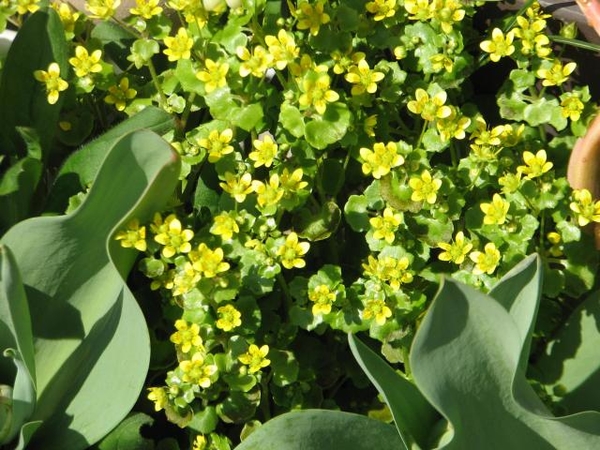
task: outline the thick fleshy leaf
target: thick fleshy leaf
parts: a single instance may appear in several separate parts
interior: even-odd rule
[[[45,421],[33,438],[30,448],[57,449],[82,449],[99,440],[122,420],[134,404],[143,385],[149,362],[149,339],[143,315],[124,280],[134,261],[137,252],[123,248],[113,239],[114,231],[135,217],[145,221],[155,211],[162,208],[175,187],[179,172],[179,158],[167,143],[152,131],[139,131],[124,136],[109,152],[84,203],[73,213],[67,216],[34,218],[21,222],[9,230],[1,241],[13,251],[21,272],[30,307],[35,345],[35,357],[38,394],[36,410],[32,419]]]
[[[595,291],[574,311],[564,325],[556,334],[548,346],[548,351],[537,360],[535,366],[536,377],[545,384],[557,386],[563,394],[558,404],[569,413],[573,413],[589,410],[600,410],[600,391],[597,386],[600,381],[600,359],[597,352],[600,347],[600,291]]]
[[[135,413],[121,422],[117,427],[96,446],[96,450],[154,450],[154,445],[153,441],[147,438],[142,435],[142,427],[151,425],[153,421],[151,417],[143,413]]]
[[[419,391],[415,385],[398,374],[390,365],[352,334],[348,334],[350,349],[360,366],[383,397],[391,411],[397,428],[407,449],[413,449],[415,443],[421,448],[427,448],[431,430],[441,417]]]
[[[235,450],[330,450],[334,449],[355,450],[394,450],[401,449],[403,444],[397,432],[393,426],[384,423],[361,415],[337,411],[319,410],[302,410],[288,413],[278,416],[261,426],[239,445]]]
[[[434,407],[444,415],[452,425],[453,437],[442,449],[463,449],[480,448],[493,449],[522,448],[549,449],[600,448],[600,413],[590,412],[559,418],[552,417],[525,379],[525,359],[520,356],[524,346],[520,330],[529,328],[529,324],[517,324],[504,306],[512,303],[504,299],[501,303],[494,298],[448,278],[443,283],[416,335],[410,355],[411,366],[417,386]],[[517,293],[531,289],[521,283],[537,283],[538,274],[523,277],[514,272],[495,295],[502,291]],[[511,304],[515,307],[520,303],[522,310],[536,310],[540,297],[531,295]],[[539,271],[536,259],[530,258],[518,268],[527,273],[534,264]],[[525,303],[532,302],[534,307]]]
[[[0,437],[0,444],[10,442],[17,434],[22,426],[31,416],[34,410],[36,397],[35,384],[35,370],[33,337],[29,309],[25,292],[14,257],[8,246],[0,246],[0,356],[0,379],[0,383],[12,386],[12,409],[10,430],[6,436]],[[0,423],[0,429],[4,429],[4,424]]]

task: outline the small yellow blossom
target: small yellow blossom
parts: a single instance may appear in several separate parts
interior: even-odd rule
[[[175,320],[175,328],[178,330],[170,336],[170,341],[178,347],[182,353],[189,353],[192,348],[202,352],[204,351],[203,341],[199,334],[200,328],[198,324],[194,323],[189,323],[182,319]]]
[[[115,239],[121,241],[121,246],[125,248],[134,248],[142,252],[146,251],[147,247],[146,239],[146,230],[145,226],[140,226],[138,219],[133,219],[128,225],[126,230],[121,231],[116,234]]]
[[[230,214],[232,213],[224,212],[214,217],[213,221],[213,225],[210,230],[211,233],[220,236],[223,240],[228,240],[232,239],[233,235],[239,233],[240,229],[238,224],[235,218]]]
[[[260,78],[264,77],[266,70],[270,68],[273,61],[273,57],[270,53],[266,51],[264,47],[258,45],[252,49],[252,53],[245,47],[237,47],[236,52],[239,59],[243,61],[240,65],[239,72],[240,76],[245,77],[251,74],[255,77]]]
[[[372,137],[376,136],[375,135],[375,128],[377,124],[377,114],[376,114],[366,117],[363,123],[363,129],[367,136]]]
[[[107,20],[111,19],[114,15],[117,9],[121,5],[121,0],[86,0],[85,6],[87,10],[91,13],[89,17],[95,19]]]
[[[299,242],[298,236],[295,232],[291,232],[286,238],[283,244],[278,248],[277,255],[279,256],[281,263],[286,269],[301,268],[305,267],[306,263],[303,257],[308,251],[310,247],[309,242]]]
[[[104,101],[108,104],[114,104],[118,111],[122,111],[125,109],[127,101],[133,99],[137,95],[137,91],[134,89],[129,87],[129,80],[126,76],[120,80],[118,85],[109,86],[108,90],[109,94],[105,96]]]
[[[458,265],[462,264],[466,257],[473,247],[473,245],[465,239],[464,233],[461,231],[456,234],[452,243],[447,243],[441,242],[437,244],[438,247],[444,250],[438,257],[441,261],[451,262]]]
[[[174,36],[168,36],[164,38],[164,43],[167,48],[162,52],[167,55],[169,61],[177,61],[181,59],[191,59],[191,50],[194,44],[193,38],[188,35],[186,28],[180,27],[176,35]]]
[[[360,148],[359,152],[362,159],[363,159],[362,170],[365,175],[371,174],[375,179],[379,179],[389,173],[394,168],[404,164],[404,157],[397,152],[398,150],[395,142],[389,142],[386,144],[382,143],[375,143],[372,150],[367,148]]]
[[[443,119],[448,117],[452,114],[452,110],[449,106],[445,105],[447,99],[447,95],[445,91],[440,91],[432,97],[422,88],[417,88],[415,92],[415,99],[408,102],[407,107],[412,113],[420,115],[425,121],[433,121],[437,119]]]
[[[264,183],[255,179],[252,183],[252,187],[257,196],[257,200],[258,206],[261,210],[265,208],[276,206],[282,198],[285,192],[280,185],[280,179],[278,174],[272,174],[269,179],[268,183]],[[268,215],[266,211],[263,211],[263,214]]]
[[[568,80],[570,74],[574,71],[577,66],[575,62],[570,62],[564,65],[557,59],[553,61],[551,66],[542,67],[536,71],[536,76],[542,80],[542,86],[559,86]]]
[[[241,177],[230,172],[226,172],[224,176],[224,182],[219,183],[222,189],[233,197],[238,203],[243,203],[247,195],[253,192],[252,183],[252,178],[250,173],[244,173]]]
[[[247,352],[238,357],[238,360],[249,367],[249,373],[254,373],[259,371],[263,368],[268,367],[271,361],[265,357],[269,354],[269,349],[268,345],[263,345],[259,348],[256,344],[251,344],[249,347]]]
[[[579,120],[583,111],[585,105],[582,101],[579,94],[571,92],[567,92],[560,96],[561,101],[560,105],[561,109],[561,115],[564,117],[569,119],[574,122]]]
[[[519,188],[521,184],[521,173],[517,172],[518,173],[506,173],[497,180],[502,188],[502,192],[506,194],[510,194],[516,192]]]
[[[409,14],[412,14],[408,17],[410,20],[423,21],[427,21],[432,18],[433,14],[433,4],[428,0],[404,0],[404,7]]]
[[[278,151],[278,145],[274,141],[271,136],[265,135],[262,139],[258,139],[253,141],[254,150],[248,156],[250,160],[254,161],[254,167],[257,168],[262,166],[269,167],[272,165]]]
[[[308,182],[302,180],[303,176],[303,172],[302,168],[295,169],[291,174],[288,169],[284,168],[280,175],[280,184],[284,191],[284,198],[288,198],[296,195],[303,189],[308,186]]]
[[[396,12],[396,0],[374,0],[369,2],[364,6],[369,13],[374,14],[373,21],[381,21],[387,18],[393,17]]]
[[[234,306],[230,305],[225,305],[217,309],[218,318],[216,322],[216,327],[226,332],[228,332],[241,325],[241,314]]]
[[[85,47],[81,46],[77,46],[75,49],[75,56],[69,59],[69,63],[73,66],[76,76],[81,78],[87,76],[92,73],[98,73],[102,71],[102,67],[100,63],[102,54],[101,50],[94,50],[90,55]]]
[[[214,163],[220,160],[224,156],[233,152],[234,150],[233,146],[229,145],[233,137],[233,131],[228,128],[220,132],[217,130],[212,130],[209,134],[208,138],[199,139],[197,144],[201,147],[206,149],[208,153],[208,162]]]
[[[480,43],[480,48],[485,52],[490,54],[490,59],[494,62],[498,62],[503,57],[512,55],[515,50],[513,43],[515,35],[513,30],[509,31],[506,35],[498,28],[494,28],[492,32],[492,40],[486,40]]]
[[[52,2],[51,7],[58,13],[64,28],[66,34],[69,41],[74,35],[75,25],[77,21],[81,15],[79,12],[73,10],[68,3],[59,2]]]
[[[273,65],[279,70],[283,70],[299,56],[300,49],[296,45],[293,35],[281,28],[276,36],[269,35],[265,36],[265,42],[268,47],[268,51],[272,57]]]
[[[436,73],[440,72],[443,69],[450,74],[453,70],[454,66],[454,60],[447,55],[442,53],[438,53],[429,57],[432,64],[432,70]]]
[[[23,15],[29,13],[33,13],[40,9],[39,4],[41,0],[17,0],[17,14]]]
[[[163,246],[161,254],[164,258],[170,258],[179,253],[189,253],[192,248],[189,241],[193,238],[194,232],[190,229],[183,229],[180,221],[174,213],[165,218],[165,220],[160,232],[154,236],[154,240]]]
[[[373,277],[383,282],[388,283],[393,290],[399,290],[401,285],[409,283],[413,281],[413,274],[408,270],[409,264],[408,258],[404,256],[398,259],[390,256],[384,256],[378,255],[377,260],[371,255],[368,256],[368,264],[363,264],[364,273],[368,276]]]
[[[460,140],[465,139],[467,129],[471,123],[471,119],[462,115],[460,112],[457,112],[456,108],[451,106],[452,114],[446,118],[440,119],[436,121],[436,127],[443,141],[453,138]]]
[[[349,83],[353,84],[351,91],[351,95],[360,95],[366,92],[372,94],[377,91],[377,83],[385,77],[384,73],[375,71],[370,69],[369,65],[365,59],[361,59],[358,64],[351,67],[344,77]]]
[[[437,199],[437,194],[442,184],[441,180],[432,177],[431,173],[427,170],[424,170],[419,177],[411,177],[409,180],[409,185],[413,190],[411,196],[411,200],[417,202],[424,201],[429,204],[434,205]]]
[[[172,283],[171,290],[174,297],[185,294],[193,290],[201,279],[201,273],[195,270],[192,264],[188,261],[176,269],[172,279]]]
[[[390,308],[386,305],[384,299],[371,299],[366,302],[364,310],[362,311],[362,315],[363,319],[375,319],[376,324],[380,326],[384,325],[388,318],[392,317],[392,312]]]
[[[562,239],[561,235],[557,232],[553,231],[554,232],[549,232],[546,236],[549,242],[552,244],[548,251],[551,256],[555,257],[559,257],[563,255],[563,250]]]
[[[218,88],[225,87],[227,84],[226,76],[229,70],[229,64],[225,62],[216,62],[208,58],[204,61],[205,69],[197,73],[196,76],[199,80],[205,83],[204,85],[206,93],[210,93]]]
[[[324,25],[330,22],[330,16],[324,12],[324,1],[318,1],[314,6],[304,0],[299,6],[299,10],[296,10],[295,14],[298,19],[297,28],[301,30],[309,29],[312,36],[316,36],[319,32],[321,25]]]
[[[484,224],[489,225],[501,225],[505,223],[510,204],[509,202],[503,199],[498,193],[493,195],[492,203],[484,203],[480,204],[480,208],[485,215],[483,221]]]
[[[230,269],[230,264],[223,261],[224,257],[224,253],[222,248],[217,248],[214,250],[210,249],[205,243],[200,243],[197,248],[197,250],[190,250],[189,257],[193,265],[194,270],[200,273],[204,278],[213,278],[220,273],[225,272]]]
[[[208,450],[207,447],[208,443],[205,436],[203,435],[197,435],[193,443],[193,445],[192,450]]]
[[[544,32],[546,25],[546,20],[537,18],[527,18],[524,16],[517,16],[516,20],[517,26],[514,30],[515,37],[519,38],[520,45],[522,54],[528,56],[534,54],[543,59],[551,53],[550,42],[549,38]]]
[[[68,88],[68,83],[60,77],[60,68],[57,62],[53,62],[48,66],[48,70],[38,70],[34,71],[34,78],[40,82],[44,83],[47,94],[47,100],[49,104],[55,104],[58,100],[60,93]]]
[[[321,284],[310,290],[308,294],[309,300],[313,302],[312,311],[313,315],[328,314],[332,311],[332,306],[336,299],[336,291],[332,292],[327,285]]]
[[[339,94],[330,88],[330,78],[327,72],[327,66],[319,66],[312,70],[307,72],[300,83],[300,88],[302,92],[299,98],[299,103],[301,107],[307,108],[312,106],[320,115],[324,114],[328,103],[336,102],[339,98]]]
[[[500,261],[501,256],[499,251],[496,247],[495,244],[490,242],[485,245],[484,252],[474,251],[469,256],[471,260],[475,263],[475,267],[473,269],[473,274],[478,275],[486,273],[490,276],[495,271]]]
[[[157,412],[163,409],[167,406],[168,402],[168,396],[166,390],[162,387],[152,387],[148,388],[149,392],[147,396],[148,399],[154,402],[154,408],[156,412]]]
[[[547,161],[547,155],[545,150],[539,150],[535,155],[528,151],[524,151],[523,156],[524,166],[518,166],[517,171],[525,175],[525,179],[531,179],[539,177],[548,172],[553,167],[553,163]]]
[[[395,213],[393,209],[387,206],[384,210],[383,215],[374,217],[369,220],[370,224],[373,229],[373,238],[378,240],[383,239],[389,244],[393,243],[395,239],[395,233],[402,222],[402,215],[399,213]]]
[[[160,0],[136,0],[136,6],[130,9],[130,13],[141,17],[147,20],[152,19],[152,17],[157,16],[163,12],[163,7],[159,6]]]
[[[195,352],[191,360],[184,360],[179,363],[179,367],[183,373],[181,380],[187,383],[199,385],[200,387],[207,388],[212,384],[212,377],[217,371],[217,366],[213,364],[205,364],[205,356],[203,352]]]
[[[464,3],[457,0],[433,0],[432,7],[432,17],[440,23],[443,32],[447,34],[451,33],[453,29],[453,25],[463,20],[465,16],[465,10],[462,8]]]
[[[583,227],[592,222],[600,223],[600,201],[594,201],[590,191],[586,189],[582,189],[578,190],[574,190],[572,196],[574,201],[570,203],[570,209],[575,213],[575,217],[579,226]]]

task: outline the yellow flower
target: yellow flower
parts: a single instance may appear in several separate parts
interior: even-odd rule
[[[330,16],[324,12],[324,8],[323,3],[325,2],[320,1],[314,6],[305,1],[303,1],[299,6],[299,10],[296,10],[295,14],[298,19],[297,28],[301,30],[309,29],[312,36],[316,36],[319,32],[321,25],[324,25],[330,22]]]
[[[102,71],[102,67],[100,63],[102,54],[101,50],[96,50],[90,55],[85,47],[81,46],[77,46],[75,49],[75,57],[70,57],[69,62],[74,68],[76,76],[81,78],[87,76],[91,73],[98,73]]]
[[[227,84],[226,75],[229,69],[229,64],[225,62],[222,63],[213,61],[212,59],[207,58],[204,63],[206,68],[195,75],[199,80],[205,83],[205,89],[206,93],[210,93],[218,88],[225,87]]]
[[[302,257],[308,252],[310,245],[308,242],[298,242],[298,236],[295,232],[291,232],[286,238],[283,244],[278,248],[277,255],[280,257],[281,263],[286,269],[299,268],[305,267],[306,263]]]
[[[274,57],[261,46],[259,45],[254,47],[252,53],[245,47],[237,47],[236,51],[237,57],[243,61],[240,65],[239,72],[240,76],[245,77],[251,74],[255,77],[260,78],[264,77],[266,71],[271,65]]]
[[[203,435],[197,435],[194,441],[192,450],[207,450],[207,446],[208,444],[205,436]]]
[[[404,164],[404,157],[397,153],[397,145],[393,142],[388,142],[387,144],[381,143],[375,143],[372,150],[365,148],[360,148],[359,152],[361,157],[364,161],[362,165],[362,170],[365,175],[371,174],[375,179],[379,179],[389,173],[394,168]]]
[[[374,318],[377,325],[381,326],[384,325],[388,318],[392,317],[392,312],[390,308],[386,305],[384,299],[371,299],[366,302],[365,308],[362,312],[362,318],[368,320]]]
[[[188,35],[186,28],[180,27],[177,32],[176,36],[169,36],[164,38],[164,43],[167,48],[162,52],[167,55],[169,61],[177,61],[181,59],[191,59],[191,50],[195,41]]]
[[[233,131],[228,128],[220,132],[217,130],[212,130],[209,134],[208,138],[198,139],[198,145],[208,150],[208,162],[214,163],[220,160],[225,155],[232,153],[234,149],[233,146],[229,145],[233,137]]]
[[[538,57],[544,58],[550,54],[551,48],[549,47],[550,41],[548,37],[544,33],[546,26],[546,20],[538,18],[527,18],[523,16],[519,16],[516,18],[517,26],[514,30],[515,36],[520,39],[521,47],[521,53],[524,55],[531,55],[535,53]]]
[[[170,336],[170,341],[178,346],[178,347],[182,353],[189,353],[193,347],[196,351],[204,351],[203,341],[199,334],[200,330],[199,325],[195,323],[189,323],[182,319],[175,320],[175,328],[178,330]]]
[[[282,198],[284,194],[284,191],[280,184],[279,174],[272,174],[267,184],[257,180],[252,181],[252,187],[257,196],[257,201],[259,209],[270,208],[268,207],[276,206]],[[262,213],[266,215],[271,215],[275,213],[276,209],[269,214],[266,210]]]
[[[442,53],[438,53],[430,57],[430,60],[432,64],[432,68],[435,73],[439,72],[443,69],[450,74],[453,70],[454,66],[454,60],[447,55]]]
[[[374,0],[369,2],[364,6],[369,13],[374,14],[373,21],[380,21],[386,18],[389,18],[394,16],[396,12],[396,0]]]
[[[304,108],[314,107],[317,112],[322,115],[326,112],[327,103],[331,103],[336,102],[339,98],[339,94],[330,88],[330,78],[327,72],[327,66],[319,66],[312,70],[307,72],[300,83],[300,88],[302,92],[299,98],[299,105]]]
[[[524,151],[523,156],[523,160],[526,166],[518,166],[517,171],[525,175],[525,178],[532,179],[541,176],[549,171],[553,167],[553,163],[547,161],[547,155],[545,150],[539,150],[535,155],[528,151]]]
[[[170,258],[179,253],[187,253],[191,251],[191,245],[189,241],[193,238],[194,232],[190,229],[182,229],[182,225],[178,218],[173,214],[166,217],[159,233],[155,235],[154,240],[164,246],[160,254],[165,258]]]
[[[302,181],[303,175],[303,171],[301,168],[295,169],[291,174],[287,168],[284,168],[280,176],[280,184],[285,191],[284,198],[296,195],[298,192],[308,186],[308,182]]]
[[[228,240],[232,239],[233,235],[239,233],[240,230],[237,222],[231,213],[224,212],[214,217],[213,221],[214,221],[213,225],[210,230],[211,233],[220,236],[223,240]]]
[[[148,20],[155,16],[157,16],[162,13],[163,9],[160,5],[159,7],[160,0],[136,0],[136,7],[130,9],[130,13],[133,15],[136,15]]]
[[[238,357],[238,360],[249,367],[249,373],[254,373],[259,371],[263,368],[268,367],[271,361],[265,357],[268,355],[269,349],[268,345],[263,345],[259,348],[256,344],[251,344],[249,347],[247,352]]]
[[[277,155],[278,150],[278,146],[269,135],[264,135],[262,139],[253,140],[253,146],[255,150],[251,152],[248,156],[250,160],[254,161],[254,167],[257,168],[262,166],[269,167],[272,165],[274,159]]]
[[[17,0],[17,13],[21,15],[23,15],[27,13],[33,13],[39,9],[39,6],[40,0]]]
[[[357,65],[353,65],[345,76],[346,81],[353,84],[351,91],[351,95],[360,95],[366,92],[372,94],[376,92],[377,88],[377,83],[385,77],[384,73],[371,70],[366,60],[362,58]]]
[[[447,95],[445,91],[440,91],[432,97],[422,88],[417,88],[415,92],[415,99],[408,102],[407,106],[410,111],[415,114],[419,114],[425,121],[432,121],[449,117],[452,113],[452,109],[448,106],[444,105],[447,99]]]
[[[34,71],[34,78],[39,81],[45,84],[45,88],[47,93],[47,100],[49,104],[54,104],[58,101],[59,93],[67,89],[68,87],[68,83],[60,77],[60,68],[57,62],[53,62],[48,67],[48,71],[40,70]]]
[[[220,273],[225,272],[230,269],[230,264],[223,261],[224,253],[222,248],[217,248],[214,250],[210,249],[205,243],[200,243],[197,248],[197,250],[190,251],[189,256],[195,271],[199,272],[204,278],[213,278]]]
[[[401,285],[409,283],[413,281],[413,274],[408,270],[409,262],[408,258],[404,256],[398,259],[390,256],[384,256],[378,255],[377,260],[371,255],[368,256],[368,264],[363,264],[364,273],[368,276],[373,277],[381,281],[389,284],[392,289],[399,290]]]
[[[265,36],[265,42],[268,46],[268,50],[272,58],[273,63],[278,70],[283,70],[299,56],[299,49],[296,45],[293,35],[291,33],[287,33],[284,29],[280,29],[277,35],[277,37],[270,35]]]
[[[336,299],[336,292],[332,292],[327,285],[322,284],[317,286],[313,289],[309,291],[308,296],[310,301],[314,302],[314,305],[312,307],[312,311],[313,315],[325,314],[329,314],[332,310],[332,306]]]
[[[441,242],[437,244],[438,247],[444,250],[444,252],[440,253],[438,257],[441,261],[451,262],[459,265],[463,263],[466,256],[474,246],[465,239],[464,233],[461,231],[455,235],[454,242],[448,243]]]
[[[226,332],[228,332],[237,327],[241,325],[241,314],[234,306],[230,305],[225,305],[217,309],[218,319],[216,322],[216,327]]]
[[[574,201],[570,203],[570,208],[574,213],[578,224],[583,227],[591,222],[600,223],[600,201],[594,202],[590,191],[586,189],[582,189],[580,190],[574,190],[572,194]]]
[[[578,93],[568,92],[560,96],[561,101],[560,105],[561,109],[561,115],[566,118],[568,118],[572,121],[578,121],[584,108],[584,103],[582,102]]]
[[[85,8],[91,13],[89,17],[95,19],[108,20],[113,17],[117,8],[121,5],[121,0],[86,0]]]
[[[424,170],[419,177],[412,177],[409,181],[409,186],[414,190],[411,196],[411,200],[417,202],[424,201],[432,205],[437,201],[437,194],[442,184],[441,180],[433,178],[428,170]]]
[[[128,225],[126,230],[120,231],[116,234],[115,239],[121,241],[121,246],[125,248],[134,248],[142,252],[146,251],[147,247],[146,239],[146,230],[145,226],[140,227],[139,220],[134,218]]]
[[[156,412],[157,412],[165,408],[168,403],[168,397],[166,391],[163,387],[151,387],[147,389],[149,392],[147,396],[148,399],[154,402],[154,408]]]
[[[389,207],[386,207],[382,216],[378,216],[371,218],[369,222],[374,230],[373,234],[373,238],[378,240],[383,238],[390,245],[395,239],[395,233],[402,222],[402,215],[399,213],[394,213],[393,209]]]
[[[465,10],[461,8],[463,6],[458,0],[434,0],[431,9],[433,18],[441,24],[442,31],[447,34],[451,33],[453,29],[453,24],[462,21],[465,16]]]
[[[485,52],[490,54],[490,59],[494,62],[498,62],[503,56],[509,56],[514,53],[515,49],[513,43],[515,34],[513,30],[509,31],[506,35],[498,28],[494,28],[492,32],[492,40],[486,40],[480,43],[480,48]]]
[[[75,28],[75,24],[81,15],[80,13],[72,10],[68,3],[59,2],[61,3],[51,2],[51,7],[56,10],[59,15],[67,36],[69,40],[73,37],[74,30]]]
[[[502,198],[499,194],[494,194],[493,198],[491,203],[484,203],[480,204],[480,208],[485,215],[483,221],[484,224],[489,225],[501,225],[506,222],[506,218],[510,205],[510,203]]]
[[[188,261],[182,265],[178,266],[172,279],[172,284],[171,288],[173,297],[178,296],[188,293],[193,290],[201,279],[201,274],[195,270],[192,264]]]
[[[577,66],[575,62],[569,62],[563,66],[562,62],[557,59],[553,61],[551,66],[544,66],[536,71],[536,76],[542,80],[542,86],[559,86],[568,80],[570,74],[574,71]]]
[[[432,18],[433,12],[433,5],[427,0],[404,0],[404,7],[409,14],[412,14],[408,17],[410,20],[423,21],[427,21]]]
[[[109,104],[114,104],[118,111],[122,111],[125,109],[127,101],[133,99],[137,95],[137,91],[134,89],[129,87],[129,80],[126,76],[120,80],[118,85],[109,86],[108,90],[109,94],[105,96],[104,101]]]
[[[486,273],[490,276],[495,271],[500,261],[501,256],[499,251],[496,247],[495,244],[490,242],[485,245],[484,252],[475,251],[469,255],[470,259],[476,264],[473,270],[473,274],[478,275]]]
[[[471,119],[462,115],[459,111],[458,113],[455,108],[451,106],[452,113],[446,118],[440,119],[436,121],[436,127],[443,141],[453,138],[461,140],[466,137],[466,130],[471,123]]]
[[[366,134],[370,137],[374,137],[375,135],[375,128],[377,124],[377,114],[376,114],[366,117],[363,123],[363,129]]]
[[[238,203],[243,203],[249,193],[253,192],[251,173],[245,173],[241,176],[238,176],[227,171],[224,176],[225,182],[219,183],[223,190],[231,195]]]
[[[559,257],[563,255],[562,237],[558,232],[549,232],[546,236],[549,242],[552,244],[548,251],[552,257]]]
[[[198,385],[204,388],[208,388],[212,383],[213,376],[217,371],[217,366],[213,364],[205,364],[205,355],[201,352],[195,352],[191,360],[184,360],[179,363],[179,368],[182,370],[183,374],[181,378],[184,382]]]

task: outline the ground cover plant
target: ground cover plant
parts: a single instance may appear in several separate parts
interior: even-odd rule
[[[16,388],[4,397],[28,406],[3,424],[0,442],[33,447],[55,431],[57,444],[68,434],[78,449],[94,444],[121,422],[96,448],[114,448],[128,441],[147,448],[231,449],[268,419],[296,409],[340,409],[389,423],[394,416],[353,356],[347,334],[357,334],[409,382],[413,381],[411,347],[441,282],[487,292],[531,253],[539,254],[540,310],[533,332],[528,378],[548,410],[557,415],[598,409],[598,396],[588,393],[599,364],[591,356],[598,335],[593,326],[598,255],[589,225],[600,221],[600,204],[592,187],[571,188],[566,176],[569,154],[597,110],[588,87],[577,83],[578,66],[565,53],[576,40],[576,27],[554,23],[535,1],[526,1],[521,9],[493,18],[487,2],[450,0],[236,1],[139,0],[125,12],[118,0],[88,0],[80,12],[65,2],[1,0],[0,26],[19,30],[0,70],[0,189],[3,302],[17,296],[30,312],[7,312],[14,322],[32,321],[29,333],[3,321],[2,346],[12,358],[2,367],[2,383]],[[133,300],[120,282],[105,277],[105,269],[125,277],[144,314],[146,325],[129,330],[151,355],[140,350],[135,369],[115,357],[97,370],[120,379],[130,371],[146,379],[129,387],[136,404],[126,401],[91,432],[86,419],[43,423],[50,417],[36,382],[71,374],[45,365],[40,346],[50,339],[64,358],[91,345],[107,345],[124,335],[91,333],[110,308]],[[78,347],[65,335],[47,336],[62,315],[45,316],[31,307],[48,297],[64,303],[83,318]],[[51,248],[75,248],[74,241],[100,255],[93,265]],[[39,257],[32,245],[18,243],[25,231],[41,246],[48,271],[29,276]],[[49,405],[74,405],[101,399],[83,391],[64,401],[57,394]],[[569,175],[585,177],[586,165],[573,160]],[[75,285],[99,300],[90,308]],[[114,171],[122,177],[115,187],[106,174]],[[18,390],[15,377],[28,388]]]

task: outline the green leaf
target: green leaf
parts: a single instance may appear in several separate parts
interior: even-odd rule
[[[439,291],[416,334],[410,354],[410,362],[416,384],[425,397],[451,424],[454,434],[443,449],[499,448],[571,449],[576,448],[597,448],[600,444],[600,413],[588,412],[561,418],[553,418],[525,378],[527,342],[530,337],[522,334],[532,326],[528,320],[533,320],[539,304],[539,263],[536,257],[529,257],[503,280],[495,294],[501,301],[451,279],[444,279]],[[514,316],[525,315],[516,322]],[[515,300],[504,296],[516,296]]]
[[[65,210],[70,197],[82,191],[92,182],[108,152],[124,135],[139,130],[146,129],[162,134],[172,129],[174,125],[173,118],[163,110],[155,107],[148,107],[117,125],[69,156],[60,170],[52,189],[48,209],[52,211],[61,213]]]
[[[297,381],[299,370],[299,363],[295,358],[293,353],[289,351],[278,350],[274,350],[269,353],[269,358],[271,361],[271,366],[273,373],[273,383],[278,386],[282,387],[287,386]]]
[[[306,124],[305,131],[305,138],[310,145],[321,150],[332,144],[341,140],[345,135],[352,119],[352,114],[346,105],[342,103],[334,103],[327,106],[327,110],[323,116],[322,120],[315,119]]]
[[[295,137],[300,138],[304,137],[305,129],[304,117],[300,111],[295,107],[286,102],[281,105],[280,112],[279,121],[285,129],[291,133]]]
[[[401,376],[380,357],[352,334],[347,334],[351,350],[358,363],[381,394],[390,409],[396,425],[404,444],[404,448],[412,448],[415,443],[421,448],[427,448],[429,433],[431,429],[440,417],[413,383]]]
[[[56,11],[51,8],[39,10],[29,17],[20,29],[8,53],[2,72],[0,85],[0,148],[9,155],[23,157],[25,152],[22,141],[15,127],[21,126],[33,128],[37,132],[46,160],[51,149],[51,142],[56,131],[59,114],[64,95],[60,96],[58,102],[52,106],[48,103],[45,87],[33,77],[34,70],[46,70],[51,62],[58,63],[63,78],[67,78],[68,69],[68,50],[62,23]]]
[[[153,422],[153,418],[143,413],[135,413],[125,419],[93,449],[100,450],[154,450],[154,445],[153,441],[143,436],[141,432],[142,427],[151,425]]]
[[[32,199],[43,169],[41,161],[38,159],[30,157],[26,157],[19,160],[6,171],[0,179],[0,209],[2,213],[0,216],[0,231],[4,231],[19,221],[25,219],[30,213]]]
[[[124,281],[136,258],[138,252],[123,248],[113,238],[114,232],[134,217],[144,221],[164,205],[174,189],[179,171],[178,157],[164,140],[151,131],[140,131],[124,135],[108,153],[85,202],[73,213],[67,216],[34,218],[17,224],[6,233],[1,242],[12,249],[22,275],[31,314],[36,353],[37,405],[32,419],[44,422],[34,435],[32,445],[47,449],[84,449],[104,436],[122,420],[136,401],[143,386],[149,362],[149,341],[146,323],[139,307]]]
[[[336,411],[314,410],[310,409],[290,412],[279,416],[262,425],[240,444],[234,450],[329,450],[333,449],[356,450],[397,450],[402,448],[402,441],[393,426],[356,414]]]
[[[208,434],[214,431],[219,421],[219,419],[214,406],[208,406],[201,411],[195,413],[192,419],[187,426],[189,428],[198,432],[202,434]]]
[[[364,195],[351,195],[346,203],[344,210],[344,214],[347,222],[354,231],[361,232],[370,228],[369,215],[367,211],[368,201]]]
[[[186,92],[199,94],[200,95],[205,95],[204,85],[196,76],[191,60],[181,59],[177,62],[177,65],[175,71],[175,76],[179,81],[182,87]]]
[[[341,211],[335,202],[329,201],[322,206],[320,211],[316,214],[312,214],[309,209],[301,209],[295,217],[295,226],[298,231],[298,235],[303,238],[313,241],[323,240],[329,238],[335,231],[339,225],[341,218]]]

